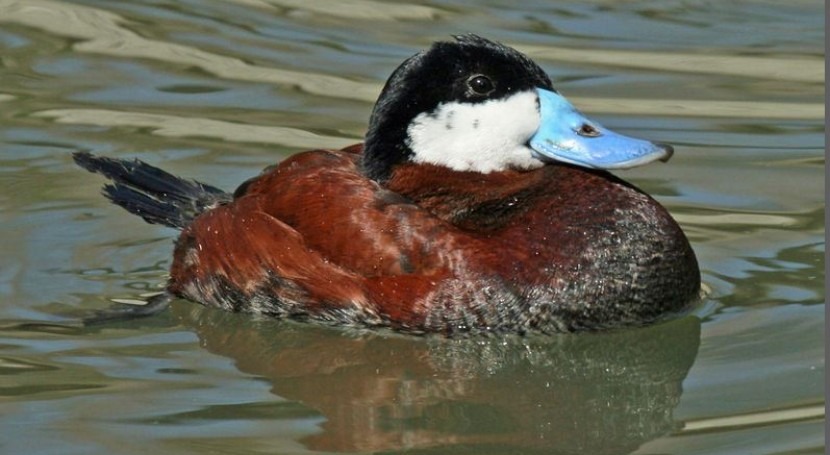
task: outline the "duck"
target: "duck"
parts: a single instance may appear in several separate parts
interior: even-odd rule
[[[220,309],[276,318],[367,329],[386,329],[413,334],[511,333],[516,334],[591,331],[650,324],[688,311],[699,295],[701,284],[697,258],[681,227],[657,200],[610,172],[670,159],[673,146],[619,134],[586,117],[555,89],[547,73],[532,59],[511,47],[470,33],[436,43],[403,61],[387,80],[374,106],[363,142],[339,150],[321,149],[294,154],[229,192],[198,181],[178,177],[139,160],[107,158],[80,151],[72,155],[78,165],[111,180],[102,190],[107,199],[149,222],[179,229],[165,289],[153,303],[153,314],[177,297]]]

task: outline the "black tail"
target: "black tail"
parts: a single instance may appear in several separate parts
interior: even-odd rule
[[[182,179],[138,160],[122,160],[95,156],[86,152],[75,152],[72,157],[78,165],[91,172],[102,174],[114,182],[104,186],[103,193],[108,199],[132,213],[140,216],[147,222],[181,229],[188,225],[199,214],[231,199],[231,195],[215,187],[192,180]]]

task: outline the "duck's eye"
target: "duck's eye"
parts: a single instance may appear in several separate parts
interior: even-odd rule
[[[600,135],[600,131],[595,128],[595,127],[587,123],[582,125],[577,131],[580,136],[591,137],[596,137]]]
[[[489,77],[482,75],[474,75],[467,80],[467,84],[472,93],[478,95],[487,95],[495,90],[495,85]]]

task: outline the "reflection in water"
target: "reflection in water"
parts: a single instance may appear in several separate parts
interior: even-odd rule
[[[261,321],[191,305],[173,306],[176,318],[196,332],[204,346],[212,352],[232,358],[241,371],[267,378],[277,396],[301,403],[321,413],[326,419],[321,432],[302,441],[311,449],[337,451],[370,451],[454,446],[455,450],[483,445],[537,449],[545,453],[586,454],[624,453],[677,428],[672,414],[682,392],[682,384],[696,356],[700,338],[700,321],[693,316],[647,328],[609,333],[520,338],[446,340],[439,338],[417,338],[375,333],[353,333],[305,325],[300,327],[271,320]]]

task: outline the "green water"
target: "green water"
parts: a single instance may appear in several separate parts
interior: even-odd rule
[[[356,452],[459,454],[823,454],[824,442],[824,4],[818,1],[632,1],[488,2],[439,1],[418,5],[399,2],[260,0],[119,1],[0,0],[0,323],[0,452],[12,454],[275,453],[286,454]],[[707,296],[693,315],[654,327],[601,334],[462,340],[410,338],[387,333],[359,333],[271,321],[213,311],[181,300],[157,318],[87,329],[72,326],[71,318],[121,299],[138,299],[161,288],[176,231],[148,225],[107,203],[99,194],[101,179],[75,168],[69,154],[79,149],[117,157],[137,157],[172,171],[229,189],[267,166],[305,148],[339,146],[359,141],[380,85],[400,61],[437,39],[469,31],[506,42],[532,55],[551,75],[558,89],[602,123],[620,131],[677,145],[673,161],[618,173],[655,195],[673,213],[688,234],[700,260]]]

